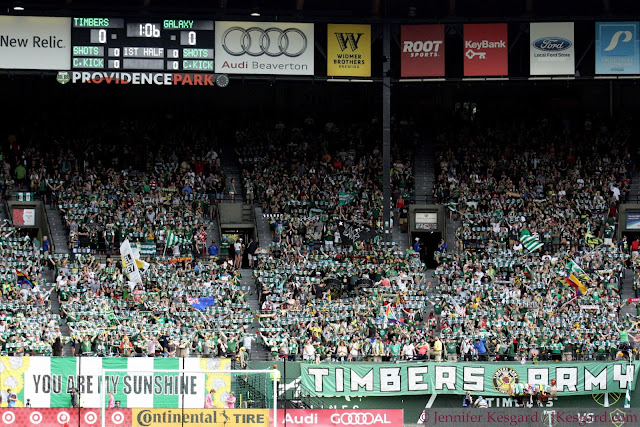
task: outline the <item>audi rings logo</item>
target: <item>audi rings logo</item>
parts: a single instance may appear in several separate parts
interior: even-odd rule
[[[353,426],[364,426],[385,424],[389,424],[392,422],[388,421],[385,414],[375,414],[368,412],[346,412],[342,413],[335,413],[331,415],[330,421],[336,425]]]
[[[277,57],[283,55],[289,57],[297,57],[301,55],[306,51],[308,44],[306,35],[300,29],[294,28],[282,29],[273,27],[265,29],[257,27],[244,28],[236,26],[227,29],[223,34],[221,40],[223,49],[230,55],[235,56],[240,56],[245,54],[256,57],[265,54],[271,57]]]

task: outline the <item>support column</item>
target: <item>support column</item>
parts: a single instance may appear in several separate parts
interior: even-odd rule
[[[391,120],[390,104],[391,96],[390,88],[391,84],[390,71],[390,46],[391,42],[390,27],[390,23],[386,22],[383,25],[383,95],[382,99],[383,103],[383,114],[382,118],[383,136],[383,208],[384,234],[384,241],[387,242],[391,239],[390,214],[391,193],[390,174],[391,163],[390,154],[390,150],[391,138],[390,134]]]

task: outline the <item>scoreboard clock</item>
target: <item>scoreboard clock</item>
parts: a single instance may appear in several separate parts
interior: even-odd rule
[[[214,20],[162,19],[95,18],[72,18],[72,34],[71,70],[141,71],[202,72],[214,72]]]

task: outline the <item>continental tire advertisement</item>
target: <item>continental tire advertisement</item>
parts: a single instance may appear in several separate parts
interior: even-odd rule
[[[328,39],[327,44],[327,76],[371,77],[371,25],[337,24],[329,24],[327,34]]]
[[[134,409],[132,412],[132,425],[135,427],[175,427],[198,426],[224,427],[228,426],[249,427],[269,427],[270,417],[268,409],[187,409],[183,410],[177,409]]]

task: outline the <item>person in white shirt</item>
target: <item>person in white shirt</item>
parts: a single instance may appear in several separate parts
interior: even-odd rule
[[[314,360],[315,358],[315,348],[312,344],[310,340],[308,340],[305,345],[303,349],[303,360],[305,361]]]
[[[409,341],[405,343],[403,347],[402,352],[404,356],[407,360],[412,360],[415,356],[415,348],[413,344]]]
[[[470,339],[466,338],[463,342],[461,348],[461,353],[464,359],[464,361],[471,361],[473,354],[474,347]]]
[[[241,267],[242,259],[242,238],[238,238],[234,244],[234,268],[238,269]]]

